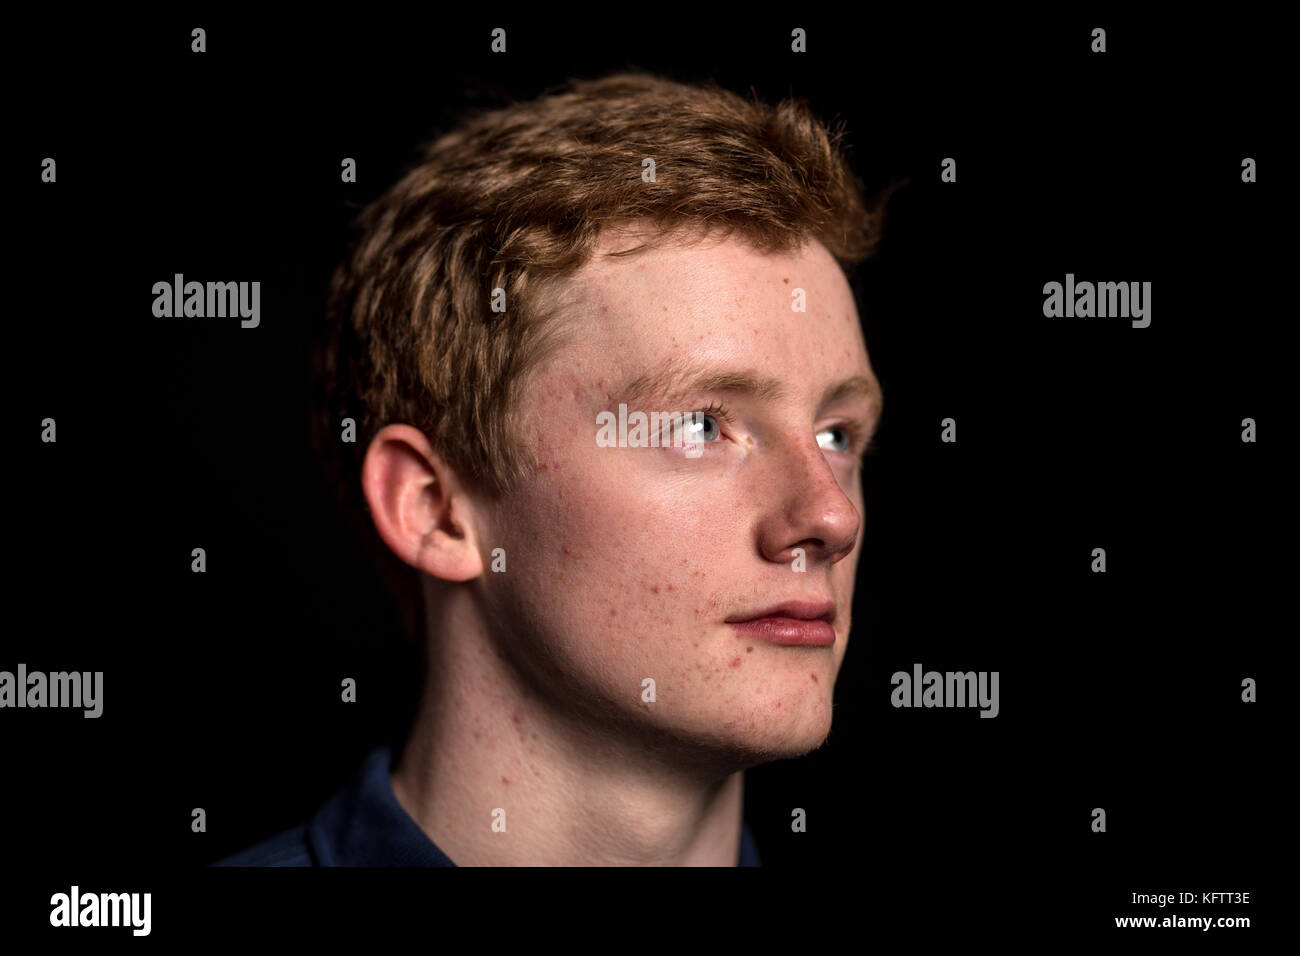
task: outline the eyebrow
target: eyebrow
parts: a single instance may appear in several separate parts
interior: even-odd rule
[[[662,401],[672,408],[694,393],[726,392],[751,396],[760,400],[780,400],[788,397],[791,388],[782,380],[745,369],[722,369],[679,359],[670,359],[655,369],[637,377],[618,389],[615,397],[632,406],[640,407],[654,400]],[[875,378],[859,375],[831,384],[824,391],[818,408],[846,399],[862,397],[870,407],[873,414],[879,415],[883,400],[882,388]]]
[[[861,398],[869,405],[873,415],[880,415],[883,403],[883,389],[876,378],[858,375],[831,385],[824,391],[819,407],[823,407],[847,398]]]

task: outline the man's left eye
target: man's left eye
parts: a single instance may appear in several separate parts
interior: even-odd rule
[[[851,450],[852,439],[848,429],[840,426],[833,426],[821,430],[817,435],[819,447],[847,453]]]

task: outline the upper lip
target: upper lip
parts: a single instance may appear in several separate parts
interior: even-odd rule
[[[791,600],[755,613],[743,613],[726,619],[726,623],[739,623],[768,618],[788,618],[802,620],[822,620],[833,624],[837,611],[835,603],[831,601],[811,601]]]

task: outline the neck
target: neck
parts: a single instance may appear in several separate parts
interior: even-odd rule
[[[451,598],[438,610],[441,634],[430,640],[425,692],[392,780],[396,799],[424,831],[457,865],[600,865],[731,866],[737,864],[742,814],[743,772],[696,759],[684,760],[668,739],[632,729],[636,726],[565,708],[535,692],[509,662],[466,600]]]

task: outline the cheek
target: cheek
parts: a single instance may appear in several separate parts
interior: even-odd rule
[[[563,599],[565,618],[580,618],[592,627],[605,622],[622,626],[693,615],[705,597],[691,604],[692,581],[703,594],[706,561],[695,536],[694,504],[691,500],[665,499],[630,463],[618,460],[629,451],[593,449],[587,456],[548,456],[541,459],[538,473],[525,484],[502,511],[498,524],[519,559],[507,567],[536,601],[554,595]]]

